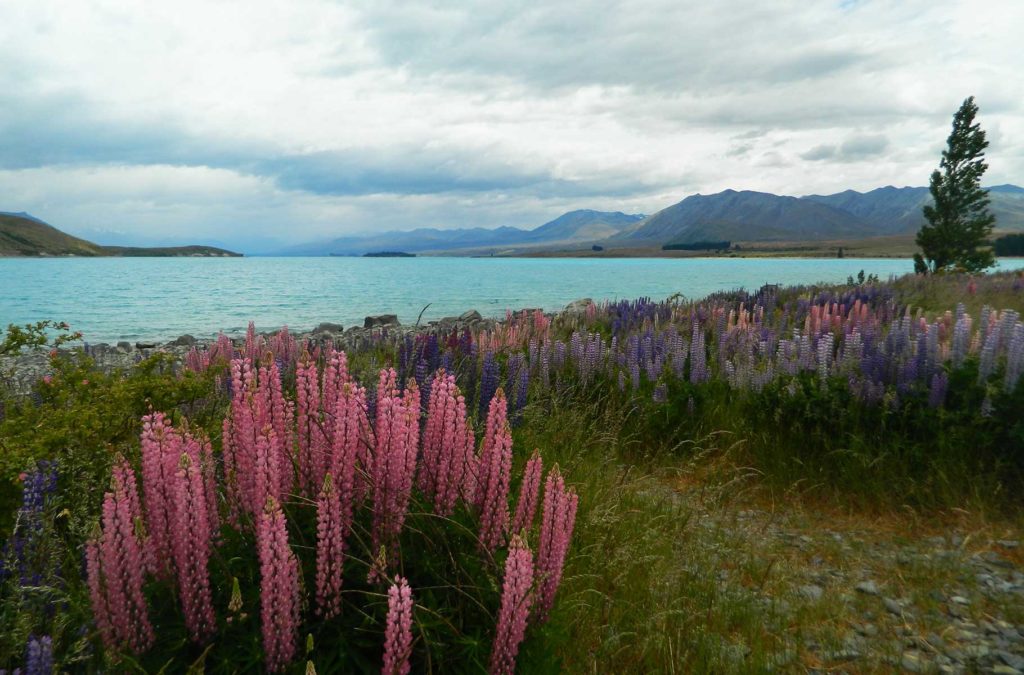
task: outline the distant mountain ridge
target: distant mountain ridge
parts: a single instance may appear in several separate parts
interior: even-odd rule
[[[433,228],[420,228],[409,231],[391,231],[370,235],[353,235],[320,242],[291,247],[280,252],[285,255],[358,255],[381,250],[399,250],[412,253],[458,251],[556,244],[577,244],[603,240],[643,220],[644,215],[576,209],[532,230],[511,227],[487,228],[464,228],[445,230]]]
[[[232,257],[240,254],[214,247],[202,246],[167,247],[144,248],[140,247],[108,247],[72,236],[35,217],[23,212],[0,212],[0,257],[103,257]]]
[[[887,186],[863,193],[851,190],[829,195],[810,195],[800,198],[760,192],[727,190],[713,195],[694,195],[653,214],[633,228],[612,237],[608,242],[623,245],[658,245],[704,241],[820,241],[832,239],[854,239],[916,232],[924,222],[922,208],[930,199],[928,188]],[[999,230],[1024,231],[1024,188],[1007,184],[990,188],[990,209],[997,217],[996,226]]]

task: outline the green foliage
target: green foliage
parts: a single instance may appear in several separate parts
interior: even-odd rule
[[[1024,256],[1024,233],[1013,234],[1005,235],[996,239],[993,244],[993,250],[996,256]]]
[[[10,323],[0,344],[0,355],[15,355],[25,351],[40,350],[48,347],[54,349],[68,343],[81,339],[81,332],[71,332],[69,324],[65,322],[56,322],[49,320],[45,320],[20,326]],[[51,339],[50,332],[57,333]]]
[[[56,459],[60,464],[62,477],[61,490],[71,504],[75,504],[72,521],[75,529],[82,531],[96,514],[110,475],[110,468],[117,453],[136,455],[140,418],[152,408],[184,416],[204,426],[212,436],[219,435],[219,414],[224,400],[213,391],[214,371],[201,376],[187,370],[179,376],[173,372],[172,356],[157,354],[141,362],[127,372],[106,372],[96,367],[92,360],[79,353],[62,354],[51,357],[52,375],[38,383],[32,396],[3,401],[4,415],[0,425],[0,532],[8,532],[12,512],[19,498],[20,486],[18,476],[39,459]]]
[[[966,99],[954,116],[952,130],[947,142],[947,149],[943,151],[939,169],[931,174],[929,189],[934,203],[924,206],[923,213],[927,222],[917,234],[916,243],[921,249],[930,271],[935,272],[957,269],[973,272],[984,270],[994,264],[993,252],[986,247],[996,219],[988,210],[989,201],[988,192],[981,188],[981,177],[988,168],[983,154],[988,145],[984,132],[974,120],[978,108],[972,96]]]

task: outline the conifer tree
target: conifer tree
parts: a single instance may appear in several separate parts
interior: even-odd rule
[[[916,241],[922,252],[915,256],[915,270],[921,272],[937,272],[954,269],[972,272],[980,271],[994,264],[994,255],[988,243],[996,219],[989,211],[988,191],[981,188],[981,177],[988,168],[984,158],[984,152],[988,145],[985,133],[974,120],[978,110],[973,96],[966,99],[954,116],[951,133],[938,170],[932,172],[929,189],[934,203],[923,206],[923,213],[927,222],[917,234]]]

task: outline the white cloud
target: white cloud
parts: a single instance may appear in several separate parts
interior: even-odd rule
[[[743,187],[795,194],[923,183],[938,160],[952,113],[965,95],[977,95],[983,127],[990,130],[991,183],[1024,181],[1024,64],[1016,28],[1024,24],[1024,4],[1010,0],[979,5],[968,0],[866,0],[862,2],[715,2],[583,0],[526,7],[510,1],[455,3],[201,1],[157,3],[104,0],[10,0],[0,5],[0,81],[9,102],[0,109],[0,209],[29,210],[71,231],[102,227],[166,237],[205,237],[240,245],[249,238],[298,238],[390,227],[536,225],[574,207],[652,212],[691,193]]]

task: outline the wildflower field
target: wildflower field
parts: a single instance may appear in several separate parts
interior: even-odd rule
[[[827,287],[768,287],[704,297],[581,304],[561,314],[513,313],[491,330],[375,331],[355,349],[342,351],[330,340],[297,338],[286,330],[196,347],[181,363],[159,353],[126,372],[104,372],[79,349],[53,349],[49,371],[28,397],[5,396],[0,423],[0,668],[32,673],[65,672],[756,672],[817,667],[827,636],[817,634],[824,615],[863,607],[827,594],[806,605],[780,607],[787,572],[780,556],[755,542],[740,548],[731,529],[710,526],[730,502],[841,511],[870,518],[909,511],[920,522],[966,512],[1017,532],[1024,474],[1024,279],[1007,273],[978,277],[914,277]],[[1010,601],[1000,616],[1024,623]],[[938,584],[935,570],[920,582]]]

